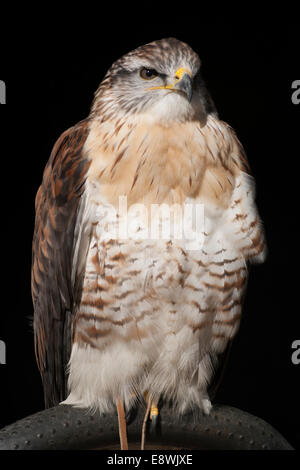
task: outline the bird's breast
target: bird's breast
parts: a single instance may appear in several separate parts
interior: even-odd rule
[[[109,203],[117,207],[120,195],[126,196],[128,204],[142,203],[146,205],[167,203],[172,204],[176,203],[183,204],[187,198],[199,198],[223,207],[229,200],[233,190],[234,172],[230,169],[231,164],[226,155],[228,144],[226,140],[226,131],[213,121],[201,128],[200,123],[194,122],[179,123],[166,127],[156,124],[149,124],[142,119],[138,121],[132,120],[100,123],[96,122],[91,124],[90,132],[85,147],[85,151],[91,161],[88,180],[101,185],[101,195]]]
[[[212,281],[208,267],[211,253],[216,253],[215,267],[222,266],[223,247],[219,246],[220,238],[219,228],[223,210],[228,204],[233,189],[234,172],[227,157],[226,129],[220,129],[214,121],[207,124],[207,128],[203,129],[196,123],[177,124],[169,128],[132,122],[121,122],[112,123],[93,123],[84,149],[91,161],[86,186],[86,212],[92,231],[86,264],[82,295],[77,321],[77,338],[105,347],[112,342],[114,337],[120,335],[128,341],[139,341],[146,338],[161,338],[175,329],[188,328],[189,333],[199,332],[210,320],[212,299],[222,291],[216,280],[224,282],[223,273],[214,272]],[[203,287],[204,283],[214,286],[212,297]]]

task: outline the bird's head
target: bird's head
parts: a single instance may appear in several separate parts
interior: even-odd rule
[[[116,113],[125,115],[140,114],[146,115],[150,120],[162,122],[183,121],[188,119],[201,118],[212,103],[207,93],[200,75],[200,59],[190,46],[174,38],[155,41],[140,47],[122,57],[112,65],[96,93],[92,112],[109,117]]]

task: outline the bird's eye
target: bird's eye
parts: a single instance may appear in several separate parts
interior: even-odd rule
[[[158,74],[156,70],[147,68],[142,68],[140,72],[140,77],[146,80],[151,80],[155,78]]]

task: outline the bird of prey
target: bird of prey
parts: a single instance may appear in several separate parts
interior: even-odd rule
[[[197,409],[209,414],[211,408],[210,391],[218,367],[238,329],[250,262],[263,261],[266,252],[263,230],[254,199],[254,181],[242,146],[232,128],[220,119],[201,75],[199,55],[188,45],[174,38],[155,41],[137,48],[117,60],[108,71],[96,92],[89,116],[63,133],[56,142],[44,171],[42,183],[37,193],[32,268],[35,351],[44,386],[46,407],[60,403],[96,409],[103,413],[117,407],[120,430],[121,448],[127,449],[125,415],[136,402],[146,404],[146,413],[156,414],[159,400],[169,404],[177,414]],[[194,208],[203,207],[203,223],[193,231],[200,236],[192,243],[181,226],[183,220],[171,214],[169,235],[157,236],[144,228],[155,221],[162,207],[183,209],[190,206],[192,224],[196,219]]]

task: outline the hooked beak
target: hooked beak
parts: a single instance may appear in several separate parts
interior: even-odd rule
[[[149,88],[149,90],[162,89],[166,89],[171,90],[182,93],[186,96],[189,102],[191,101],[193,92],[193,85],[192,74],[190,70],[186,68],[182,67],[176,71],[175,76],[175,81],[173,84],[162,86],[158,86]]]
[[[185,72],[182,76],[174,85],[174,90],[177,90],[184,93],[186,96],[189,102],[191,101],[193,92],[193,84],[191,75]]]

